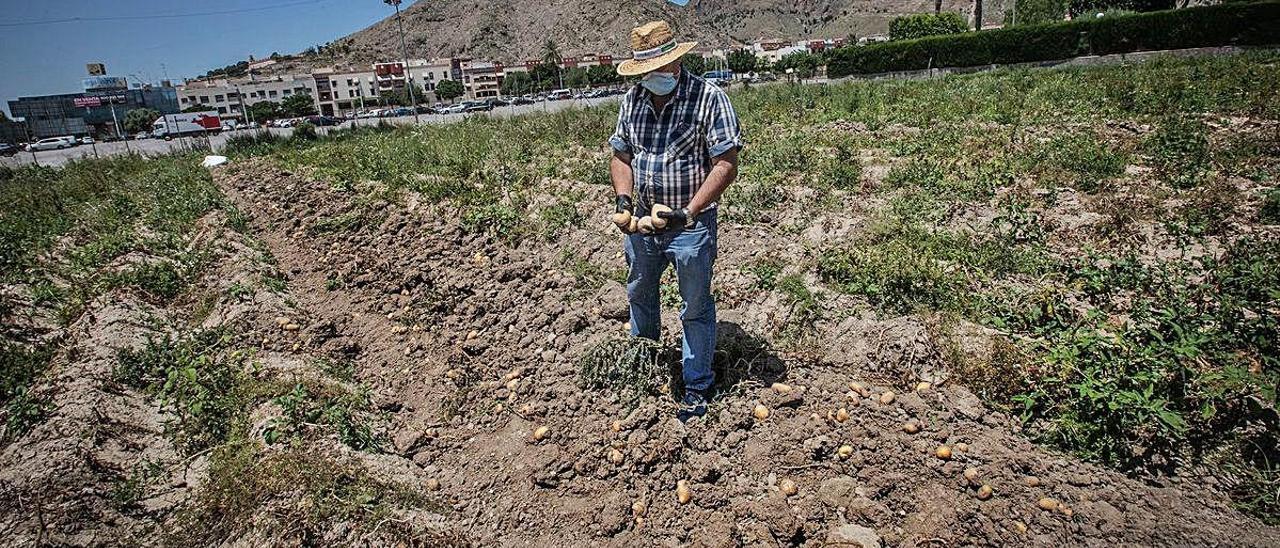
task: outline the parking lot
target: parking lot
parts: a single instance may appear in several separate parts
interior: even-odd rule
[[[158,155],[179,151],[185,148],[204,145],[206,137],[184,137],[168,141],[157,139],[146,139],[126,141],[103,142],[66,149],[35,152],[21,152],[11,157],[0,157],[0,165],[15,166],[36,163],[49,166],[59,166],[76,159],[108,156],[132,152],[147,155]],[[552,112],[576,107],[581,108],[619,100],[620,96],[602,98],[544,101],[529,105],[514,105],[498,107],[488,112],[464,114],[445,114],[419,115],[419,123],[436,124],[446,124],[471,116],[506,117],[541,111]],[[286,136],[292,133],[292,128],[269,128],[253,130],[239,130],[207,136],[208,143],[215,151],[220,150],[228,138],[251,131],[267,131]],[[320,133],[326,133],[337,127],[350,127],[354,125],[373,125],[383,121],[398,124],[414,124],[414,116],[350,120],[336,126],[317,128]]]

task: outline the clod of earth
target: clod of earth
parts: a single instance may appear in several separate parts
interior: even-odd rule
[[[616,465],[622,464],[625,458],[623,453],[617,449],[610,449],[608,457],[609,461]]]
[[[440,487],[440,483],[438,479],[434,478],[430,478],[425,482],[425,486],[427,490],[432,491],[437,491]]]
[[[681,504],[686,504],[690,502],[692,498],[692,492],[686,480],[679,480],[677,483],[676,493],[678,502]]]
[[[647,511],[647,507],[646,503],[642,500],[637,500],[632,504],[631,509],[632,513],[634,517],[638,518],[644,515]]]
[[[850,381],[848,387],[853,391],[858,393],[863,397],[868,397],[869,391],[863,385],[856,381]]]
[[[967,452],[969,448],[966,442],[959,442],[954,445],[956,451],[962,452]]]
[[[622,430],[622,424],[620,420],[615,420],[611,422],[610,427],[611,431],[617,433]]]
[[[915,392],[925,392],[931,389],[932,387],[931,383],[922,381],[917,384],[915,388]]]
[[[887,391],[882,394],[879,400],[881,404],[887,405],[893,403],[895,399],[895,394],[891,391]]]
[[[966,468],[963,473],[963,477],[971,484],[976,484],[979,473],[977,469],[972,467],[970,468]]]
[[[920,426],[916,423],[912,422],[904,423],[902,428],[905,433],[912,434],[917,434],[920,430]]]
[[[1041,497],[1037,502],[1037,506],[1041,509],[1047,511],[1053,511],[1057,510],[1060,504],[1056,499],[1049,497]]]
[[[842,423],[846,421],[851,417],[847,409],[841,406],[835,413],[834,417],[836,421]]]
[[[771,389],[776,392],[780,394],[787,394],[791,392],[792,388],[790,385],[778,382],[776,382],[771,385]]]

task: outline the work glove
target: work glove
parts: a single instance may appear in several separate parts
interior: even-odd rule
[[[616,207],[615,212],[620,213],[625,211],[634,215],[634,206],[631,195],[621,194],[616,197]]]
[[[678,210],[662,211],[656,213],[657,217],[667,220],[666,228],[671,229],[675,229],[690,228],[695,218],[691,216],[688,208],[682,208]]]

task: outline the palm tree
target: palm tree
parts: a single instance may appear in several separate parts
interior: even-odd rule
[[[982,31],[983,21],[983,0],[975,0],[974,14],[974,18],[975,30]]]

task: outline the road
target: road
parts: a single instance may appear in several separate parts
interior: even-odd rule
[[[36,152],[21,152],[12,157],[0,157],[0,165],[15,166],[30,164],[34,161],[47,166],[59,166],[76,159],[110,156],[132,152],[150,156],[164,154],[203,144],[205,137],[187,137],[170,141],[151,139],[97,143],[93,145],[82,145],[67,149]],[[435,124],[447,124],[472,116],[507,117],[541,111],[553,112],[575,107],[581,108],[620,100],[620,95],[602,98],[553,101],[544,101],[537,104],[499,107],[488,113],[434,115],[420,115],[420,123]],[[241,130],[209,136],[208,141],[215,151],[220,150],[229,137],[245,133],[250,130]],[[414,116],[380,119],[394,124],[414,124]],[[379,119],[362,119],[346,122],[339,127],[349,127],[354,124],[369,125],[378,123]],[[293,132],[291,128],[268,128],[271,133],[288,136]],[[320,133],[326,133],[334,127],[317,128]]]

